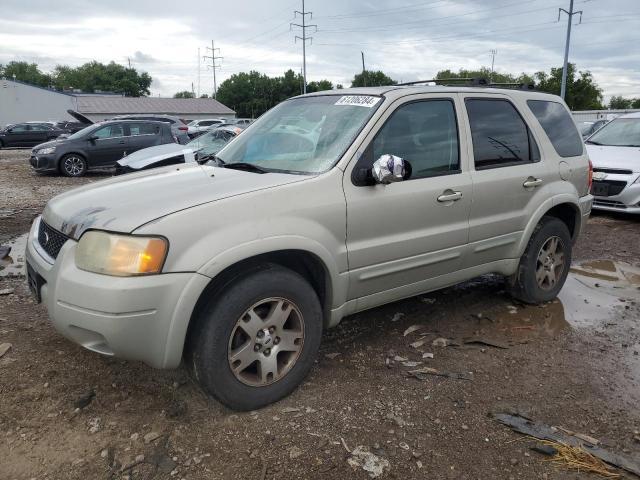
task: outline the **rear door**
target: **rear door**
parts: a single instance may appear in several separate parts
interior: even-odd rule
[[[96,130],[92,135],[93,140],[89,140],[89,145],[87,149],[90,155],[88,161],[91,167],[102,166],[110,166],[115,164],[115,162],[124,156],[128,148],[128,139],[125,135],[124,125],[121,123],[112,123]]]
[[[48,124],[31,124],[31,140],[35,146],[40,143],[43,143],[49,139],[49,138],[57,136],[52,131],[52,127]]]
[[[155,123],[142,122],[138,123],[130,123],[125,126],[128,128],[128,144],[127,155],[138,150],[161,144],[162,142],[162,125]]]
[[[525,106],[517,105],[515,100],[505,95],[463,94],[464,114],[467,119],[470,153],[473,163],[473,202],[471,206],[469,232],[470,249],[462,267],[469,267],[518,256],[517,247],[530,218],[545,199],[546,189],[553,179],[542,160],[538,142],[527,122],[528,115]]]

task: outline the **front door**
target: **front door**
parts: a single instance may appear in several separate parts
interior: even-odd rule
[[[28,146],[32,146],[31,139],[32,132],[29,124],[17,124],[12,127],[6,138],[6,146],[21,147]]]
[[[122,158],[127,150],[128,140],[125,134],[123,124],[117,123],[113,123],[98,129],[92,134],[87,150],[89,154],[88,162],[90,167],[110,166]]]
[[[458,270],[468,241],[468,218],[472,197],[471,178],[468,171],[465,141],[459,135],[458,117],[459,101],[456,96],[440,94],[406,96],[391,106],[380,121],[382,127],[377,131],[372,131],[365,141],[364,152],[357,162],[352,161],[344,176],[343,182],[347,206],[347,245],[349,265],[349,300],[387,292],[385,301],[421,292],[424,281]],[[352,172],[371,167],[374,161],[386,153],[400,157],[410,164],[411,174],[403,181],[386,185],[359,186],[352,178]],[[363,308],[380,302],[363,299]]]

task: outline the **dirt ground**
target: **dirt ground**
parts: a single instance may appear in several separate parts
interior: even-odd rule
[[[565,470],[529,448],[536,443],[507,429],[489,416],[493,412],[517,412],[550,425],[557,425],[599,439],[606,448],[640,459],[640,217],[595,213],[574,251],[574,268],[558,300],[536,308],[515,303],[505,294],[500,278],[488,276],[452,288],[378,308],[345,319],[339,327],[325,333],[317,365],[302,386],[281,402],[255,412],[235,414],[209,398],[190,380],[185,370],[157,371],[142,364],[101,357],[69,342],[54,332],[43,307],[33,303],[18,266],[24,261],[19,250],[0,266],[0,290],[13,289],[13,293],[0,295],[0,342],[13,345],[0,359],[0,479],[255,479],[370,478],[352,454],[364,448],[375,455],[384,479],[567,479],[598,478],[590,474]],[[0,151],[0,244],[6,244],[27,231],[32,219],[52,196],[83,183],[101,180],[104,174],[77,179],[35,175],[28,166],[26,150]],[[423,367],[459,374],[460,378],[426,375],[416,378],[407,372]],[[443,336],[460,345],[434,346],[432,341]],[[463,342],[481,339],[502,348]],[[404,336],[405,329],[415,324],[422,328]],[[402,365],[406,361],[423,362],[415,367]],[[76,411],[84,396],[88,405]]]

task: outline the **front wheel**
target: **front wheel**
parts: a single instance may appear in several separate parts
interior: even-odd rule
[[[516,274],[510,278],[510,292],[513,297],[526,303],[536,304],[549,301],[556,297],[564,285],[571,264],[572,244],[570,233],[565,223],[554,217],[543,217],[534,230],[524,254],[521,258]]]
[[[195,377],[205,390],[227,406],[237,410],[251,410],[265,406],[278,400],[292,392],[304,379],[312,367],[320,344],[322,332],[322,312],[316,292],[305,279],[293,271],[274,265],[270,265],[244,275],[224,289],[222,293],[208,302],[194,319],[196,327],[191,334],[188,354]]]
[[[87,167],[86,160],[82,157],[76,154],[70,154],[64,156],[60,161],[60,169],[62,174],[69,177],[78,177],[83,175],[86,173]]]

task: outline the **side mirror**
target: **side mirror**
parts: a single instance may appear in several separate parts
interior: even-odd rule
[[[88,136],[88,141],[92,142],[92,143],[96,141],[99,137],[94,135],[93,135],[89,137]]]
[[[389,154],[385,154],[378,158],[373,164],[372,171],[372,175],[376,183],[386,184],[403,181],[406,175],[406,168],[405,161],[401,158]]]

